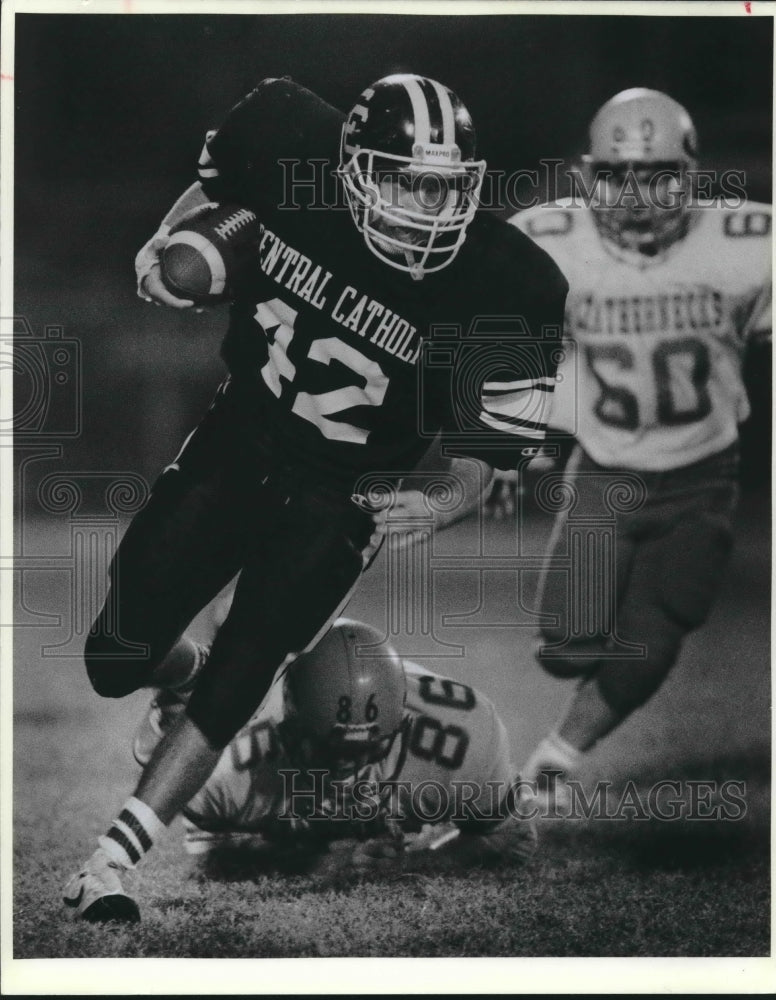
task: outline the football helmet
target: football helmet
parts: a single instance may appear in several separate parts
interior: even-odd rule
[[[379,632],[367,624],[339,618],[323,639],[311,651],[301,655],[288,666],[284,683],[285,708],[283,728],[284,740],[294,756],[301,756],[307,766],[328,767],[333,770],[352,770],[381,761],[388,755],[398,734],[406,729],[408,717],[405,711],[406,681],[401,659],[392,647],[381,640]]]
[[[435,80],[412,74],[395,74],[376,81],[363,92],[343,124],[338,172],[353,219],[370,250],[383,262],[418,279],[449,265],[459,251],[475,213],[486,164],[476,158],[476,137],[469,111],[454,93]]]
[[[697,136],[692,120],[684,107],[663,92],[644,88],[633,88],[618,93],[600,108],[590,125],[590,153],[583,158],[594,195],[591,206],[600,235],[621,247],[654,256],[685,235],[688,226],[692,184],[691,172],[697,169]]]

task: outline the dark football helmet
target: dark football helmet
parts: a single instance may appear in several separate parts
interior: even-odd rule
[[[684,107],[664,93],[644,88],[632,88],[617,94],[600,108],[590,125],[590,153],[584,158],[590,183],[595,185],[592,206],[596,223],[602,236],[623,248],[654,255],[684,236],[687,231],[692,190],[692,171],[697,170],[697,138],[693,122]]]
[[[406,681],[401,659],[392,647],[382,641],[379,632],[367,624],[340,618],[311,651],[301,655],[289,665],[285,678],[285,709],[284,738],[289,750],[296,749],[306,765],[348,771],[379,762],[387,756],[397,736],[406,729],[408,717],[405,712]]]
[[[411,274],[415,280],[448,266],[458,253],[477,208],[486,162],[476,159],[476,137],[470,114],[457,95],[436,81],[412,74],[397,74],[380,79],[365,90],[349,114],[342,130],[339,170],[351,214],[369,249],[385,264]]]

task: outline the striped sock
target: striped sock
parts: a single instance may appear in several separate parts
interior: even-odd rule
[[[150,807],[135,797],[130,797],[106,834],[98,838],[99,845],[112,860],[124,868],[134,868],[150,849],[165,827]]]

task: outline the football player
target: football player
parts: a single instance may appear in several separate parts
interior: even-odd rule
[[[208,781],[183,810],[186,851],[201,856],[222,845],[255,841],[294,842],[323,847],[332,839],[357,836],[361,842],[353,854],[358,860],[393,856],[406,850],[435,849],[464,832],[467,841],[479,835],[508,846],[511,857],[525,860],[535,849],[536,837],[533,825],[508,798],[517,785],[507,734],[492,702],[479,691],[401,659],[375,628],[362,623],[340,618],[313,650],[295,659],[276,680],[262,706],[226,748]],[[166,726],[163,714],[147,715],[134,743],[135,758],[144,766]]]
[[[749,414],[742,376],[742,359],[753,343],[769,342],[771,289],[771,207],[766,204],[699,199],[693,189],[697,134],[687,110],[663,92],[636,87],[615,95],[592,120],[585,172],[590,203],[571,199],[530,209],[509,220],[548,250],[570,280],[565,332],[572,348],[561,368],[550,422],[577,439],[565,470],[574,514],[603,524],[617,517],[613,615],[607,616],[608,582],[601,562],[594,586],[586,587],[586,572],[574,575],[552,567],[554,557],[568,557],[568,511],[559,514],[540,586],[540,609],[545,618],[537,659],[552,676],[579,679],[574,699],[555,730],[541,742],[523,770],[525,779],[550,782],[552,772],[573,776],[585,754],[654,694],[677,659],[684,637],[707,618],[731,550],[731,521],[737,497],[738,426]],[[617,512],[617,476],[633,502]]]
[[[119,872],[136,864],[171,820],[202,786],[228,744],[260,704],[277,669],[291,656],[312,647],[343,608],[374,550],[374,522],[364,496],[373,473],[395,483],[415,465],[435,433],[444,432],[460,469],[511,466],[543,438],[567,285],[552,259],[521,232],[476,208],[486,163],[477,157],[472,119],[462,101],[444,85],[425,77],[407,74],[382,78],[365,90],[347,117],[290,79],[266,79],[231,111],[220,128],[208,134],[199,165],[199,180],[176,202],[136,261],[141,296],[182,310],[193,304],[170,295],[161,281],[159,257],[171,227],[191,209],[210,200],[244,205],[258,216],[263,229],[257,258],[236,283],[222,354],[230,372],[206,415],[156,482],[147,506],[132,520],[112,565],[110,591],[85,645],[85,662],[92,685],[104,697],[120,697],[147,685],[190,697],[99,847],[67,889],[68,901],[104,900],[88,911],[98,919],[138,919],[137,907],[120,891]],[[234,601],[209,650],[194,643],[184,632],[191,619],[239,572]]]

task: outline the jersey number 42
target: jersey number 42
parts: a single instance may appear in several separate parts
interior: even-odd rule
[[[381,406],[388,386],[388,379],[377,362],[368,358],[359,351],[335,337],[330,337],[312,341],[307,356],[308,360],[327,366],[333,361],[338,361],[354,374],[353,384],[326,392],[314,394],[299,390],[294,393],[291,411],[316,426],[322,435],[328,439],[363,444],[367,441],[369,430],[341,420],[331,419],[344,411],[359,406]],[[277,297],[258,304],[254,318],[267,336],[269,357],[260,371],[264,381],[276,397],[280,398],[283,390],[282,378],[288,383],[293,383],[296,377],[296,367],[287,354],[293,338],[297,311]]]

